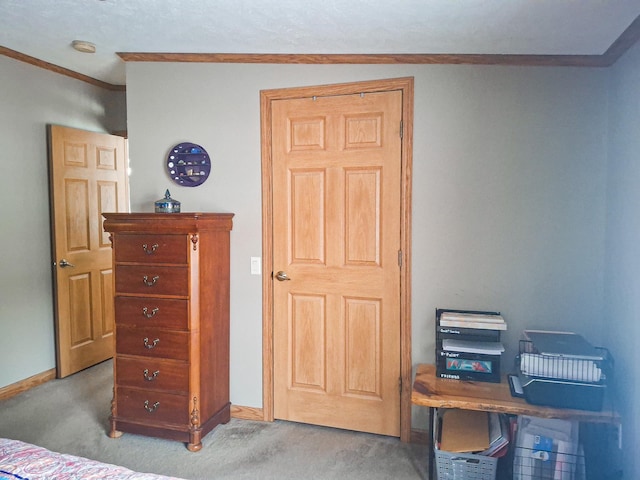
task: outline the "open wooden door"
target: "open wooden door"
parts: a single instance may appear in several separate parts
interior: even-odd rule
[[[102,212],[128,212],[128,185],[126,151],[126,140],[122,137],[50,125],[48,131],[49,149],[50,193],[56,332],[57,376],[62,378],[112,357],[114,350],[113,334],[114,328],[111,245],[108,235],[102,228]]]

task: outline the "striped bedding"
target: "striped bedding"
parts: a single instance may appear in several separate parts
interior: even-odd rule
[[[139,473],[120,466],[113,465],[71,455],[57,453],[34,445],[15,440],[0,438],[0,480],[99,480],[181,480],[176,478],[147,473]]]

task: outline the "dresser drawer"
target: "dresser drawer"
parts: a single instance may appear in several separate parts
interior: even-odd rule
[[[129,325],[146,326],[162,328],[169,328],[179,330],[188,330],[188,317],[189,311],[188,300],[147,297],[143,298],[137,297],[117,296],[115,299],[115,316],[117,324],[122,325]]]
[[[188,292],[189,276],[187,267],[164,267],[152,265],[116,265],[115,280],[116,293],[125,293],[155,295],[166,295],[187,296]]]
[[[160,423],[185,424],[189,421],[189,404],[187,395],[180,395],[141,389],[137,389],[117,387],[117,417],[120,419],[129,419],[137,421],[142,421],[147,424]]]
[[[148,234],[118,234],[115,240],[115,262],[155,263],[186,264],[188,251],[188,237],[184,235]]]
[[[117,376],[116,377],[117,385],[121,386],[142,388],[188,394],[188,364],[183,362],[153,358],[125,357],[117,356],[115,360]]]
[[[164,358],[187,361],[189,358],[188,352],[189,342],[189,332],[184,332],[163,330],[155,328],[138,328],[122,326],[116,327],[116,353],[121,354],[160,358]]]

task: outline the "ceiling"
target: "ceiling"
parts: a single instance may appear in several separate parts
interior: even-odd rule
[[[115,85],[126,85],[125,62],[115,52],[170,53],[304,54],[439,54],[462,55],[603,55],[640,15],[640,0],[266,0],[0,0],[0,46],[30,57]],[[75,39],[90,41],[98,47],[95,54],[78,53],[70,45]]]

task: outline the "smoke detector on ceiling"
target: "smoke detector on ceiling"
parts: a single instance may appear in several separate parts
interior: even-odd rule
[[[96,48],[95,44],[92,43],[87,41],[78,40],[74,40],[71,44],[74,49],[80,52],[85,53],[94,53],[96,52]]]

